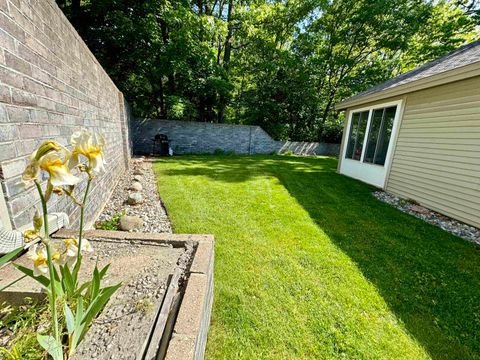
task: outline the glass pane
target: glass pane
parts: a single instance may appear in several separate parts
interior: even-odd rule
[[[355,146],[353,154],[352,159],[356,160],[360,160],[363,148],[363,144],[365,136],[367,123],[368,119],[369,111],[365,111],[365,112],[360,113],[360,117],[358,126],[357,130]]]
[[[352,116],[351,126],[349,136],[346,153],[345,157],[356,160],[360,160],[362,152],[366,128],[368,117],[369,111],[358,113],[354,113]]]
[[[364,162],[370,163],[374,162],[375,151],[377,146],[377,142],[379,133],[382,123],[384,112],[385,109],[375,109],[373,112],[371,122],[368,139],[366,146],[366,150],[364,158]]]
[[[389,146],[394,121],[396,112],[396,106],[394,107],[390,107],[385,109],[384,117],[378,138],[376,152],[375,151],[374,163],[380,165],[384,165],[385,163],[387,153]]]
[[[352,116],[351,125],[349,133],[348,146],[347,144],[346,158],[352,159],[355,146],[356,133],[357,133],[359,119],[360,117],[360,113],[354,113]]]

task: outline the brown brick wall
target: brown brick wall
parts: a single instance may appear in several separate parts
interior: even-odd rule
[[[103,133],[107,139],[108,144],[106,149],[107,173],[98,178],[93,186],[91,200],[87,208],[88,220],[92,221],[107,199],[116,182],[127,166],[130,152],[126,121],[129,115],[122,95],[57,6],[53,0],[0,0],[0,178],[13,226],[19,228],[30,221],[34,207],[38,205],[38,196],[31,186],[26,188],[21,181],[21,174],[27,162],[28,155],[45,139],[54,139],[67,146],[71,134],[82,127]],[[73,207],[68,199],[55,197],[51,202],[50,210],[67,212],[74,225],[78,220],[78,210]],[[78,188],[85,187],[84,181]]]

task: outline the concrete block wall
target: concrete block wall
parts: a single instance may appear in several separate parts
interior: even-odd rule
[[[21,175],[27,162],[27,158],[45,139],[53,139],[66,146],[73,131],[83,128],[103,133],[107,139],[106,156],[108,173],[95,180],[87,209],[88,220],[92,221],[96,213],[101,210],[115,184],[127,166],[130,152],[128,134],[128,112],[122,95],[84,43],[53,0],[0,0],[0,180],[5,197],[10,219],[1,221],[10,221],[14,228],[20,228],[30,222],[35,207],[39,208],[39,198],[33,186],[25,187],[21,181]],[[79,209],[71,204],[67,198],[54,196],[50,206],[50,211],[67,212],[73,225],[78,222]],[[83,181],[78,188],[86,186]]]
[[[175,154],[204,153],[212,153],[216,150],[221,150],[227,152],[234,152],[238,154],[270,153],[276,151],[278,145],[271,137],[258,126],[251,126],[179,121],[148,119],[135,119],[132,126],[133,147],[134,153],[143,154],[150,154],[152,151],[152,140],[156,134],[161,133],[167,135],[171,142],[171,146]]]
[[[275,141],[259,126],[206,123],[150,119],[132,119],[133,152],[140,155],[151,154],[153,149],[152,139],[159,133],[167,135],[171,142],[170,144],[175,154],[199,154],[212,153],[218,150],[240,154],[261,154],[280,153],[286,151],[291,151],[296,154],[303,155],[339,155],[339,144],[330,144],[303,142]]]
[[[282,145],[279,151],[281,153],[288,151],[290,151],[298,155],[315,155],[334,156],[338,156],[340,151],[340,144],[325,143],[313,142],[303,142],[286,141]]]

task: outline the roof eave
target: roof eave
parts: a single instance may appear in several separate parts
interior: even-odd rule
[[[457,81],[473,77],[480,76],[480,61],[475,63],[463,66],[421,79],[414,81],[388,89],[382,90],[356,98],[352,97],[335,104],[334,110],[341,111],[364,104],[402,95],[416,91]]]

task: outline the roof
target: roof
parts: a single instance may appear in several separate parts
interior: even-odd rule
[[[428,83],[428,80],[439,79],[452,71],[472,65],[480,65],[480,39],[465,45],[442,57],[427,63],[408,72],[399,75],[345,100],[336,105],[337,110],[345,109],[349,106],[376,100],[375,97],[383,98],[389,96],[395,92],[395,96],[417,90],[410,87],[420,82]],[[437,82],[431,81],[433,87],[439,85]],[[479,74],[471,72],[470,76],[476,76]],[[385,92],[385,96],[375,96]],[[425,85],[423,88],[430,87]]]

